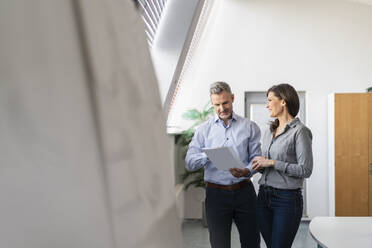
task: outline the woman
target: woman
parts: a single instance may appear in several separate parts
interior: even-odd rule
[[[267,92],[267,97],[268,101],[266,106],[270,112],[270,116],[276,118],[270,125],[270,130],[263,135],[262,144],[262,156],[254,158],[252,164],[253,169],[260,171],[262,175],[259,181],[260,187],[257,202],[257,214],[260,230],[268,248],[286,248],[291,247],[301,220],[303,209],[302,189],[304,178],[308,178],[311,175],[313,166],[312,145],[312,133],[296,116],[299,110],[299,98],[295,89],[290,84],[279,84],[271,87]]]

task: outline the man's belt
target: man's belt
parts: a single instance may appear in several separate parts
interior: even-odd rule
[[[249,183],[251,183],[250,179],[246,179],[238,183],[230,185],[223,185],[207,182],[206,181],[206,186],[210,188],[224,190],[236,190],[242,188]]]

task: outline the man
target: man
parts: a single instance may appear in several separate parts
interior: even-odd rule
[[[241,245],[242,248],[258,248],[260,245],[260,240],[256,215],[256,194],[252,183],[249,178],[252,174],[252,166],[251,162],[254,157],[261,155],[260,140],[260,131],[258,127],[255,123],[237,115],[233,111],[233,106],[234,96],[231,92],[230,86],[224,82],[215,82],[210,87],[210,94],[211,102],[215,110],[216,115],[205,122],[197,129],[189,147],[186,157],[186,169],[190,171],[194,171],[204,166],[204,179],[206,183],[206,214],[211,244],[212,248],[230,248],[231,244],[231,229],[232,221],[234,221],[239,232]],[[233,168],[228,171],[218,170],[208,158],[206,154],[202,152],[202,148],[214,148],[232,146],[242,161],[247,167],[243,169],[237,168]]]

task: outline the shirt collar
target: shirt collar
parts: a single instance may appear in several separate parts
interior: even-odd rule
[[[214,118],[214,122],[218,122],[221,121],[217,114],[215,112]],[[230,118],[234,121],[238,120],[237,119],[237,117],[235,113],[233,111],[232,116],[232,118]]]
[[[287,124],[289,127],[294,128],[300,121],[298,117],[294,118],[291,122]]]

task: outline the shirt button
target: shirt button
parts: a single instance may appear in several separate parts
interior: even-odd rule
[[[225,138],[228,140],[229,140],[229,138]]]

